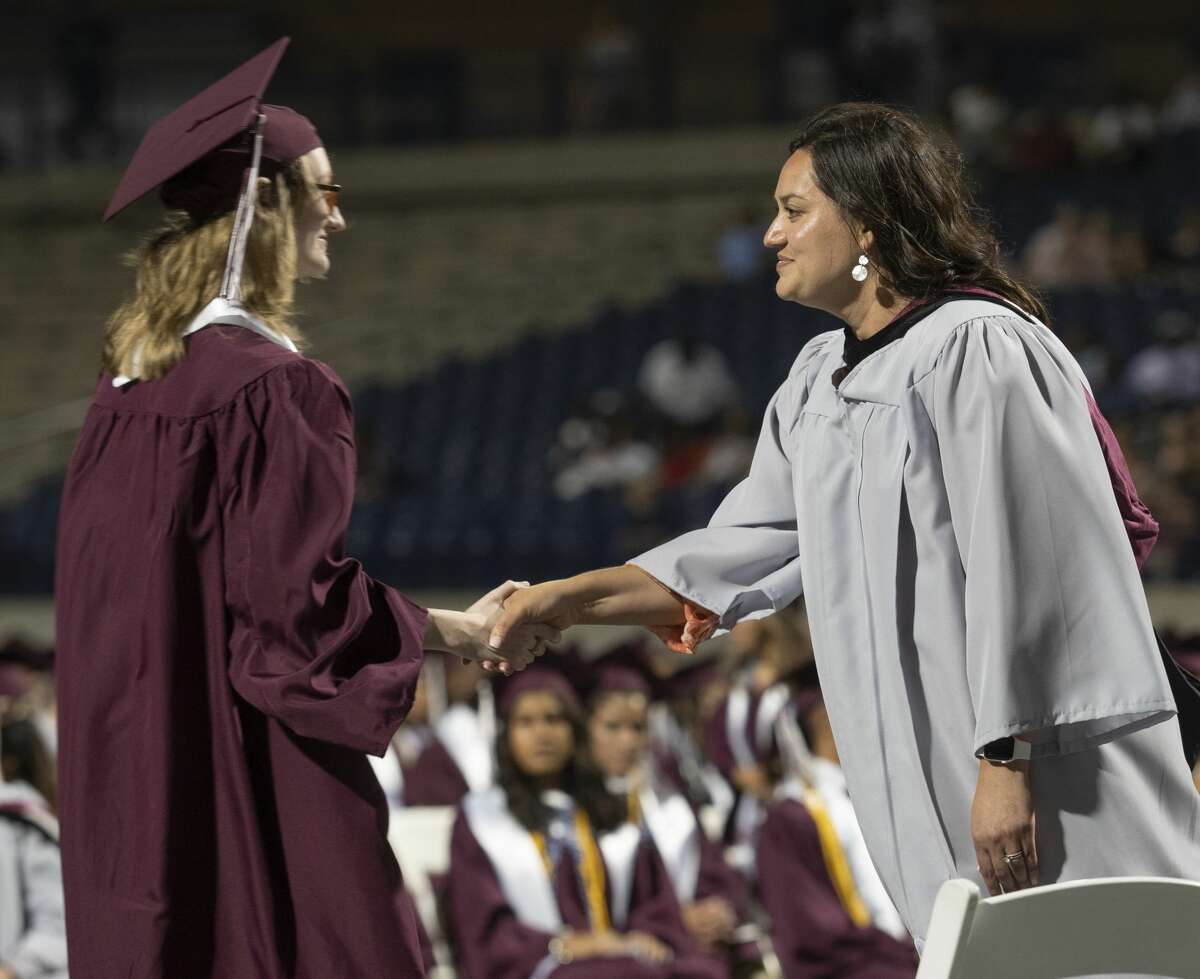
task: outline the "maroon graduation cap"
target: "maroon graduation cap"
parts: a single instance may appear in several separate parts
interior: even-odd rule
[[[512,677],[499,677],[494,681],[497,688],[497,709],[500,716],[507,719],[521,695],[530,692],[548,692],[557,695],[569,711],[578,713],[581,709],[577,691],[568,674],[575,668],[570,656],[548,653],[529,667]]]
[[[237,209],[221,295],[236,301],[240,291],[242,260],[257,197],[257,180],[261,166],[264,175],[274,175],[280,168],[322,144],[310,120],[288,108],[263,104],[261,98],[291,40],[285,36],[153,125],[143,139],[104,214],[105,222],[158,186],[168,206],[186,210],[196,221]]]

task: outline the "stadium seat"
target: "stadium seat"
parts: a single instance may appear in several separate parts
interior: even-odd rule
[[[1200,973],[1200,882],[1163,878],[1135,877],[1072,881],[984,899],[977,885],[961,878],[945,882],[937,895],[917,979],[1060,979],[1084,975],[1137,974],[1195,979]]]

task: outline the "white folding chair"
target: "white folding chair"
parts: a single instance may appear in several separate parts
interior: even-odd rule
[[[983,899],[977,885],[961,878],[945,882],[937,894],[917,979],[1064,979],[1068,977],[1128,974],[1200,979],[1200,882],[1166,878],[1131,877],[1070,881]]]
[[[412,896],[433,945],[440,975],[449,975],[450,958],[429,877],[447,872],[450,858],[450,840],[455,814],[454,807],[414,807],[391,809],[388,838],[400,865],[406,887]]]

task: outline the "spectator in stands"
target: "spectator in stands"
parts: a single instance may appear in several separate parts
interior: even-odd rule
[[[1154,111],[1147,102],[1127,94],[1095,110],[1087,121],[1081,142],[1082,154],[1088,163],[1109,168],[1135,168],[1144,161],[1156,136],[1156,123]]]
[[[647,352],[639,370],[638,381],[639,389],[654,409],[672,426],[681,432],[692,433],[708,431],[723,410],[737,399],[737,386],[723,354],[712,345],[698,339],[689,326],[677,336],[660,341]]]
[[[287,43],[285,38],[157,124],[130,165],[107,211],[110,217],[157,187],[173,213],[138,253],[134,294],[109,318],[102,372],[64,487],[58,530],[56,597],[60,735],[60,815],[64,830],[64,879],[72,967],[81,975],[247,979],[292,973],[298,955],[307,973],[353,979],[422,972],[415,923],[402,906],[399,871],[387,847],[387,804],[364,754],[382,754],[408,711],[426,648],[519,669],[541,651],[533,635],[508,666],[487,649],[488,619],[516,586],[509,582],[464,612],[421,609],[343,552],[354,491],[355,459],[350,398],[333,370],[300,354],[291,309],[297,278],[322,278],[330,268],[329,238],[345,228],[328,155],[312,123],[292,110],[260,101]]]
[[[622,394],[614,389],[606,388],[593,393],[588,402],[586,416],[575,415],[562,424],[556,453],[560,467],[553,486],[561,499],[571,500],[597,489],[628,489],[644,482],[655,475],[660,461],[660,450],[637,435],[631,408]]]
[[[1028,174],[1054,174],[1071,172],[1078,167],[1078,152],[1075,138],[1065,114],[1055,106],[1042,105],[1019,112],[1013,121],[1010,166],[1014,172]]]
[[[1012,111],[1006,99],[986,77],[966,82],[954,88],[948,98],[948,106],[956,140],[961,147],[968,162],[986,167],[994,167],[1001,163],[1005,139],[1005,127]]]
[[[1023,254],[1022,263],[1025,273],[1039,285],[1050,288],[1076,285],[1086,280],[1089,274],[1084,247],[1085,230],[1083,212],[1076,204],[1065,202],[1057,207],[1053,220],[1035,231],[1028,241]]]
[[[1200,268],[1200,202],[1192,201],[1183,208],[1174,227],[1170,233],[1165,244],[1165,258],[1169,265],[1187,276],[1186,284],[1191,284],[1196,281],[1193,277]]]
[[[576,112],[577,127],[583,130],[607,129],[628,127],[639,120],[642,108],[638,87],[643,45],[639,32],[621,13],[617,5],[609,0],[599,0],[593,6],[586,31],[580,43],[577,105]]]
[[[670,874],[686,925],[694,943],[706,954],[732,966],[751,966],[759,959],[753,946],[738,948],[736,958],[730,960],[739,924],[749,920],[744,887],[737,874],[726,864],[720,847],[708,838],[694,809],[669,779],[656,770],[650,751],[649,718],[653,694],[652,677],[647,668],[640,644],[616,647],[589,664],[587,711],[589,747],[611,793],[628,800],[629,818],[651,837]]]
[[[707,450],[695,475],[699,484],[726,487],[732,486],[743,478],[749,469],[754,449],[754,437],[749,425],[749,416],[740,403],[732,401],[721,414],[716,433],[708,445]]]
[[[1167,99],[1161,114],[1161,124],[1164,130],[1173,132],[1200,129],[1200,64],[1193,61],[1184,70]]]
[[[1105,392],[1113,379],[1114,355],[1111,349],[1103,344],[1079,323],[1073,321],[1057,326],[1058,333],[1084,372],[1098,402],[1103,403]]]
[[[1159,315],[1153,326],[1154,342],[1137,353],[1128,364],[1124,377],[1124,384],[1128,389],[1151,405],[1165,405],[1195,402],[1200,399],[1200,330],[1192,316],[1181,310],[1168,310]]]
[[[738,283],[749,281],[766,270],[766,265],[762,248],[758,214],[754,208],[747,206],[742,209],[737,220],[722,231],[717,240],[717,257],[719,270],[724,281]]]
[[[54,792],[47,752],[30,720],[9,716],[0,728],[0,762],[3,768],[3,779],[0,783],[0,979],[67,979],[67,949],[63,902],[63,888],[57,824],[50,801],[38,787]]]
[[[1079,265],[1075,284],[1089,286],[1103,286],[1116,280],[1118,269],[1118,247],[1114,231],[1113,213],[1104,208],[1092,208],[1086,213],[1080,235],[1077,241]]]
[[[525,979],[570,963],[590,979],[685,979],[717,979],[723,971],[696,952],[687,935],[669,875],[653,845],[627,819],[625,801],[608,793],[587,749],[587,736],[581,704],[566,677],[554,667],[539,664],[503,686],[499,700],[501,723],[497,738],[498,786],[486,792],[467,795],[452,832],[448,898],[459,967],[468,979]]]

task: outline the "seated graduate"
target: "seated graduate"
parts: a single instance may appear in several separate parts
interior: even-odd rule
[[[810,687],[799,691],[789,702],[760,703],[756,714],[761,730],[767,731],[760,760],[763,782],[772,789],[755,842],[758,897],[771,921],[771,940],[785,979],[912,979],[917,967],[916,951],[870,860],[848,795],[819,691]]]
[[[32,717],[23,718],[8,716],[0,730],[0,762],[4,776],[0,781],[0,979],[67,979],[67,952],[62,875],[57,823],[49,800],[53,798],[53,765]]]
[[[491,687],[478,663],[464,662],[455,656],[443,656],[430,665],[430,689],[438,688],[442,695],[431,699],[432,735],[412,765],[405,772],[405,804],[411,806],[434,806],[455,805],[470,791],[480,791],[491,786],[494,780],[493,749],[495,721]]]
[[[738,873],[725,862],[721,847],[706,836],[696,812],[681,791],[659,772],[649,748],[649,717],[654,688],[641,643],[617,647],[593,662],[586,682],[590,751],[606,780],[609,791],[628,800],[629,817],[653,842],[669,872],[688,932],[701,951],[729,967],[761,966],[753,927],[739,928],[750,919],[745,886]]]
[[[734,674],[727,696],[718,704],[705,731],[705,749],[713,765],[726,778],[734,791],[734,802],[726,820],[723,838],[728,845],[727,858],[751,880],[755,874],[754,842],[763,817],[762,804],[771,797],[772,787],[764,782],[760,759],[772,740],[771,725],[779,707],[791,698],[790,691],[805,682],[804,676],[814,672],[812,648],[802,601],[767,618],[743,621],[730,632],[730,649]]]
[[[727,672],[720,657],[698,655],[685,658],[673,658],[678,665],[671,669],[666,666],[671,660],[651,659],[660,700],[652,705],[649,715],[650,750],[656,772],[682,792],[696,810],[709,806],[723,826],[736,800],[733,790],[726,778],[706,756],[704,750],[704,732],[712,717],[728,694],[729,684]]]
[[[670,878],[655,848],[626,817],[625,801],[609,794],[586,749],[586,733],[578,696],[562,672],[543,661],[498,688],[497,786],[465,797],[452,833],[447,899],[449,923],[461,974],[468,979],[570,979],[719,979],[723,970],[696,952],[684,926]]]

